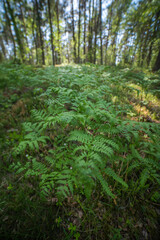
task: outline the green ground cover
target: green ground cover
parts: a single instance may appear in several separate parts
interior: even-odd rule
[[[0,217],[0,237],[4,239],[96,239],[158,239],[158,229],[160,198],[159,186],[160,182],[160,121],[160,75],[155,73],[143,72],[133,69],[106,66],[86,65],[79,65],[39,68],[28,66],[8,63],[0,64],[0,148],[1,154]]]

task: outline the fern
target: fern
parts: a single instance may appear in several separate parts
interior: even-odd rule
[[[71,132],[70,137],[69,136],[68,141],[78,141],[82,143],[90,143],[92,140],[92,136],[84,132],[79,130],[79,131],[77,130],[73,130],[75,131]]]
[[[149,177],[148,169],[144,169],[141,174],[140,179],[140,189],[142,187],[143,188]]]
[[[97,171],[96,170],[97,177],[101,184],[103,189],[107,195],[108,195],[112,198],[115,198],[115,196],[112,192],[108,185],[108,184],[104,179],[101,174]]]
[[[113,169],[109,168],[107,168],[104,170],[107,175],[112,177],[116,182],[118,182],[126,188],[128,188],[128,187],[127,183],[114,172]]]
[[[138,194],[145,189],[146,183],[157,187],[160,180],[158,176],[160,168],[159,161],[160,152],[159,141],[160,131],[159,124],[132,121],[124,117],[127,112],[134,113],[129,102],[125,97],[123,93],[136,93],[134,86],[127,88],[130,81],[126,72],[120,71],[118,76],[114,76],[113,72],[103,72],[97,67],[94,73],[92,67],[83,66],[78,69],[70,68],[62,68],[55,71],[51,81],[48,73],[46,73],[45,78],[49,85],[47,89],[37,97],[38,105],[31,112],[31,117],[30,121],[23,124],[23,133],[24,137],[14,149],[14,159],[17,154],[28,163],[18,161],[13,167],[18,174],[23,174],[27,177],[33,176],[38,180],[42,195],[46,197],[54,194],[62,200],[68,196],[75,194],[79,191],[89,199],[94,192],[96,185],[103,192],[111,198],[115,198],[117,192],[123,192],[127,193],[127,187],[139,184],[138,189]],[[25,156],[27,154],[31,155],[31,159],[28,161]]]

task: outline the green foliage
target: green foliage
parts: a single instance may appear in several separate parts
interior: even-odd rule
[[[0,220],[2,224],[0,228],[0,237],[4,239],[17,239],[21,238],[44,239],[55,237],[62,239],[104,239],[139,238],[144,230],[147,231],[148,236],[152,236],[155,229],[157,217],[155,208],[159,202],[160,168],[159,160],[160,156],[160,130],[158,121],[158,110],[154,119],[152,114],[154,109],[150,108],[149,100],[153,105],[158,103],[158,99],[149,88],[151,84],[151,77],[143,73],[137,73],[133,70],[102,66],[86,65],[72,67],[68,66],[58,68],[34,69],[23,66],[16,66],[20,73],[17,83],[17,90],[21,92],[16,94],[11,90],[14,85],[10,80],[14,66],[3,66],[3,70],[8,78],[9,95],[10,107],[4,108],[6,89],[3,88],[1,100],[1,131],[0,146],[2,154],[2,179],[0,189]],[[25,115],[21,116],[18,111],[14,112],[13,108],[22,97],[26,106]],[[145,108],[150,109],[150,119],[144,118],[143,113],[136,111],[135,107],[139,105],[143,107],[145,102]],[[29,84],[23,81],[28,74]],[[146,229],[146,220],[154,224],[148,224]],[[30,102],[25,101],[29,96]],[[26,85],[28,93],[26,95]]]
[[[156,143],[159,138],[158,133],[160,132],[157,124],[124,120],[122,116],[125,114],[124,105],[119,101],[113,105],[110,93],[111,91],[118,100],[120,92],[128,86],[128,80],[124,79],[123,84],[118,82],[117,77],[111,77],[104,80],[101,76],[96,82],[96,75],[91,76],[82,74],[83,68],[73,69],[67,67],[54,71],[58,72],[54,79],[47,88],[38,98],[43,108],[32,110],[32,116],[31,121],[23,124],[24,134],[24,138],[14,150],[14,155],[22,155],[26,160],[25,153],[31,156],[30,163],[17,165],[19,164],[14,163],[14,169],[18,169],[17,174],[23,171],[24,177],[38,176],[39,185],[44,196],[55,194],[61,200],[68,196],[72,195],[79,190],[89,199],[96,186],[100,184],[103,192],[114,199],[122,191],[127,192],[130,185],[130,181],[134,181],[137,187],[137,191],[143,191],[146,184],[155,184],[160,182],[158,174],[159,169],[158,156],[160,149]],[[46,147],[45,156],[41,157],[40,153]],[[133,178],[133,169],[136,173],[136,178]],[[99,75],[101,68],[95,71]],[[148,148],[151,152],[145,152]],[[127,104],[125,109],[130,108]],[[145,140],[143,135],[148,136]],[[57,82],[57,78],[62,78]],[[128,182],[124,181],[128,178]]]

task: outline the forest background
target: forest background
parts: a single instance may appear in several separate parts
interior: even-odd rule
[[[155,0],[0,0],[0,7],[0,239],[8,240],[30,239],[45,240],[49,239],[76,240],[123,240],[141,240],[159,240],[160,210],[160,83],[160,0]]]
[[[2,0],[0,4],[1,19],[0,20],[0,29],[1,33],[0,37],[1,59],[17,58],[24,62],[32,64],[57,64],[74,62],[77,63],[86,63],[86,62],[110,65],[114,65],[119,64],[123,65],[127,64],[132,66],[145,67],[150,68],[154,70],[158,70],[160,66],[160,2],[157,0],[103,0],[74,0],[69,1],[61,0],[49,0],[45,1],[31,0],[15,1]]]

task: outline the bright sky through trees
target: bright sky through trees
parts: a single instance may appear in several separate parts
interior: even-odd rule
[[[52,0],[46,1],[32,0],[25,0],[21,1],[17,0],[1,0],[1,16],[0,27],[1,35],[0,40],[1,58],[12,58],[13,56],[19,58],[23,61],[38,64],[59,64],[63,62],[73,62],[80,63],[89,62],[101,64],[109,64],[113,65],[118,64],[127,64],[136,66],[147,67],[158,69],[159,63],[160,15],[160,2],[157,0],[148,1],[134,0],[111,0],[107,1],[103,0],[73,0],[68,1],[64,0]]]

